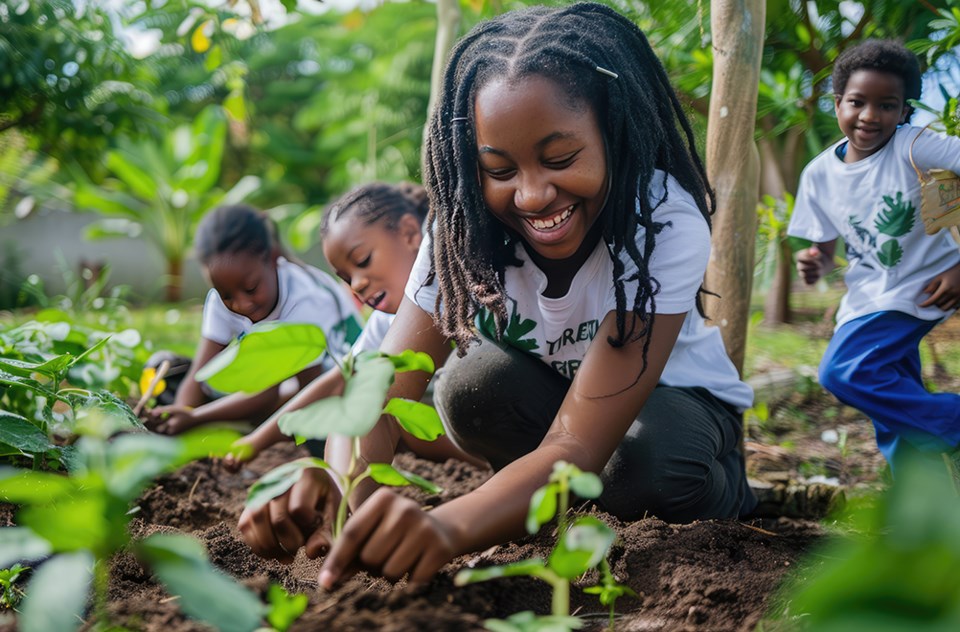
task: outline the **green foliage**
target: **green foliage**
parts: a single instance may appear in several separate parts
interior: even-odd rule
[[[243,337],[232,342],[197,372],[196,379],[208,383],[211,387],[224,392],[258,393],[299,373],[321,357],[327,348],[326,335],[316,325],[273,322],[263,322],[256,325]]]
[[[849,516],[847,520],[856,530],[853,535],[837,538],[820,551],[783,587],[781,601],[788,615],[797,617],[801,628],[822,631],[865,629],[878,630],[945,630],[960,627],[960,576],[955,572],[960,560],[960,548],[956,536],[960,527],[960,503],[940,459],[932,458],[927,461],[907,463],[898,468],[898,479],[878,503]]]
[[[537,532],[541,527],[559,514],[560,532],[565,531],[567,508],[571,491],[583,499],[593,499],[598,497],[602,491],[602,484],[598,476],[590,472],[584,472],[574,465],[563,461],[558,461],[554,466],[547,484],[536,491],[531,499],[526,522],[527,531],[532,534]]]
[[[114,29],[116,22],[99,2],[74,3],[69,0],[38,0],[29,2],[5,2],[0,5],[0,132],[15,127],[30,137],[32,147],[88,165],[99,159],[114,134],[125,132],[144,132],[154,118],[153,79],[148,69],[133,58]]]
[[[168,264],[168,301],[179,300],[181,267],[196,227],[203,215],[219,205],[235,204],[244,200],[260,186],[260,179],[251,175],[241,178],[226,192],[219,188],[222,158],[226,149],[227,121],[221,108],[212,106],[201,111],[189,126],[183,125],[166,132],[158,139],[152,136],[118,139],[116,148],[106,154],[105,164],[110,176],[100,184],[89,181],[78,182],[74,202],[79,209],[95,211],[106,216],[88,227],[86,237],[92,239],[141,236],[157,248]]]
[[[225,455],[239,435],[233,431],[203,429],[186,433],[176,438],[144,433],[122,435],[109,442],[101,435],[89,434],[80,438],[76,445],[76,465],[69,477],[43,472],[0,467],[0,501],[22,505],[16,520],[22,526],[0,529],[0,566],[12,561],[27,562],[54,555],[40,565],[29,585],[20,620],[22,630],[70,630],[78,627],[92,585],[97,619],[104,625],[108,624],[105,605],[109,559],[120,549],[128,549],[149,565],[171,592],[180,596],[184,611],[224,630],[240,631],[253,630],[259,623],[264,610],[254,594],[211,568],[199,543],[185,536],[157,535],[132,543],[127,528],[132,515],[130,505],[155,477],[201,457]],[[110,423],[97,423],[90,427],[111,427]]]
[[[19,602],[22,595],[22,591],[14,585],[21,574],[29,568],[17,563],[8,568],[0,569],[0,609],[7,609],[14,608]]]
[[[118,431],[143,428],[127,404],[107,389],[130,390],[144,351],[137,331],[129,330],[113,335],[87,329],[64,320],[54,321],[32,321],[10,329],[0,330],[0,457],[6,461],[31,458],[36,468],[48,461],[69,466],[73,449],[68,443],[82,427],[93,420],[110,420],[111,428],[102,430],[108,434]],[[58,313],[41,313],[37,317],[58,318]],[[91,414],[95,411],[108,414]]]
[[[269,605],[267,620],[274,630],[278,632],[285,632],[303,613],[306,609],[309,601],[307,595],[300,593],[291,595],[280,585],[271,583],[267,593],[267,598]]]
[[[576,617],[570,616],[556,616],[552,615],[538,616],[533,611],[523,611],[512,615],[504,620],[491,619],[484,622],[486,629],[492,632],[567,632],[571,630],[579,630],[584,626],[584,622]]]

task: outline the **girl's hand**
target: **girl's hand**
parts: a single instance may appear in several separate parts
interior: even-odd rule
[[[251,462],[257,457],[260,452],[260,448],[255,440],[251,435],[247,435],[236,441],[231,448],[231,452],[224,456],[222,463],[223,467],[229,472],[234,473],[238,472],[241,468],[243,464]]]
[[[153,408],[148,414],[147,427],[160,434],[176,435],[186,431],[199,424],[200,420],[194,417],[194,408],[175,404]]]
[[[254,553],[262,557],[272,558],[286,564],[292,563],[299,548],[306,545],[306,552],[309,557],[316,557],[329,549],[331,539],[329,530],[334,521],[341,494],[326,471],[312,468],[304,471],[299,479],[289,491],[255,510],[245,508],[239,519],[238,526],[241,536]]]
[[[797,255],[797,271],[806,284],[811,285],[815,283],[823,276],[825,269],[825,254],[816,246],[813,246],[799,251]]]
[[[920,307],[936,306],[944,311],[960,307],[960,263],[936,276],[924,287],[923,292],[931,296],[919,304]]]
[[[359,569],[396,581],[408,574],[410,583],[425,582],[458,554],[453,531],[430,513],[422,510],[416,501],[400,496],[382,487],[369,497],[347,522],[343,532],[334,544],[321,569],[318,580],[321,587],[330,590],[339,582],[349,578]]]

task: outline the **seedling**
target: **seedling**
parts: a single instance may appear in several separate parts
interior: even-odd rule
[[[582,622],[569,614],[569,599],[570,581],[599,565],[606,571],[596,593],[600,594],[602,603],[611,606],[616,598],[631,591],[615,582],[604,559],[615,538],[614,532],[600,520],[592,516],[581,516],[570,523],[567,517],[570,490],[583,498],[597,498],[602,490],[602,484],[595,474],[581,471],[574,465],[560,461],[556,463],[547,485],[537,490],[532,497],[526,523],[527,532],[536,533],[542,525],[557,517],[558,521],[558,542],[547,561],[537,558],[506,565],[480,569],[461,570],[453,580],[457,586],[501,577],[518,576],[534,576],[548,583],[553,587],[551,617],[537,617],[529,611],[514,614],[506,620],[490,620],[486,622],[488,630],[526,632],[581,628]]]
[[[431,493],[439,493],[441,489],[418,475],[396,469],[389,464],[371,463],[362,472],[356,472],[360,454],[360,438],[370,432],[384,413],[393,416],[403,428],[418,439],[432,441],[444,433],[438,414],[431,406],[397,397],[382,405],[396,372],[419,370],[431,373],[435,370],[432,359],[426,354],[406,351],[394,356],[373,352],[347,356],[342,362],[337,362],[345,383],[343,395],[325,398],[299,410],[283,415],[279,421],[279,430],[301,442],[308,439],[325,439],[332,434],[351,437],[350,465],[342,472],[321,459],[309,457],[287,463],[267,473],[251,487],[247,502],[248,507],[258,507],[291,489],[306,468],[324,468],[335,478],[343,494],[332,530],[333,539],[338,537],[346,521],[349,498],[358,485],[369,477],[382,485],[403,486],[413,484]],[[231,344],[197,373],[197,378],[220,390],[229,391],[258,392],[294,375],[323,355],[326,349],[326,340],[322,330],[314,325],[302,324],[270,323],[257,326],[239,341]]]
[[[14,585],[19,576],[28,568],[18,563],[8,568],[0,569],[0,609],[10,609],[15,607],[18,603],[24,592]]]
[[[208,429],[190,432],[175,438],[143,433],[122,435],[108,442],[103,431],[115,423],[93,414],[80,427],[86,434],[76,442],[76,464],[69,477],[47,472],[0,468],[0,501],[22,505],[16,519],[19,526],[0,529],[0,567],[13,562],[29,562],[42,560],[32,578],[21,608],[20,627],[23,631],[77,629],[92,587],[95,618],[102,627],[109,628],[106,605],[110,558],[121,549],[129,550],[146,564],[174,595],[178,595],[184,613],[208,621],[222,630],[248,632],[258,626],[265,610],[256,595],[214,569],[207,560],[202,544],[187,536],[160,533],[131,543],[127,527],[134,512],[130,506],[155,477],[201,457],[227,454],[238,435],[234,432]]]
[[[303,613],[306,609],[309,601],[307,595],[301,593],[290,595],[281,585],[272,583],[267,591],[267,600],[269,604],[269,609],[267,615],[267,620],[271,627],[269,629],[278,632],[286,632],[290,627]]]
[[[613,576],[608,562],[604,559],[600,562],[601,583],[595,586],[588,587],[584,589],[585,593],[598,595],[601,604],[609,607],[609,630],[613,632],[615,619],[615,604],[616,600],[625,595],[637,598],[637,594],[627,586],[619,583]]]

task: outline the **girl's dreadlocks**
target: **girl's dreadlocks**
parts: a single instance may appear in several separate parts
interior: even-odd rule
[[[413,215],[421,225],[427,214],[429,201],[425,190],[419,185],[411,183],[392,184],[376,182],[356,187],[333,202],[323,215],[320,228],[320,237],[325,237],[332,222],[348,216],[354,216],[361,220],[364,225],[370,225],[384,219],[387,223],[386,227],[393,231],[402,217],[406,214]]]
[[[543,76],[564,87],[573,108],[593,107],[605,140],[610,184],[605,210],[598,220],[613,263],[618,335],[607,340],[614,347],[647,335],[652,326],[659,283],[649,276],[648,264],[661,228],[651,217],[657,203],[651,204],[648,193],[655,168],[673,176],[694,199],[709,225],[714,199],[701,161],[696,152],[693,133],[661,64],[640,28],[607,6],[581,2],[564,8],[537,7],[508,13],[478,25],[453,48],[444,76],[441,97],[430,120],[424,162],[425,183],[430,196],[431,262],[439,286],[435,317],[442,332],[456,340],[461,353],[477,336],[472,324],[479,309],[486,309],[494,315],[498,335],[502,335],[508,319],[503,284],[505,265],[520,265],[514,254],[516,239],[485,207],[479,180],[474,122],[474,101],[479,90],[493,78],[517,82],[529,76]],[[625,278],[620,255],[625,250],[638,267],[637,277]],[[624,283],[638,280],[637,291],[628,303]],[[645,228],[643,253],[635,245],[638,226]],[[641,326],[627,325],[627,308],[637,316]]]

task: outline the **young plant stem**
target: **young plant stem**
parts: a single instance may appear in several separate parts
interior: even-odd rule
[[[93,588],[94,594],[94,610],[97,623],[95,629],[109,629],[109,623],[108,601],[109,595],[109,559],[96,559],[94,566]]]
[[[553,587],[552,602],[552,614],[556,616],[560,616],[564,617],[569,616],[570,590],[569,582],[563,578],[557,577],[551,583]]]
[[[568,477],[564,476],[559,479],[558,508],[558,534],[561,538],[566,531],[568,526],[568,522],[567,515],[569,499],[569,481]]]
[[[338,539],[342,531],[345,524],[349,507],[349,499],[355,489],[368,475],[366,471],[358,475],[354,478],[353,473],[357,465],[360,451],[360,437],[351,437],[351,449],[349,465],[347,472],[343,475],[337,474],[341,483],[343,493],[338,508],[336,519],[332,532],[332,536],[334,540]]]

